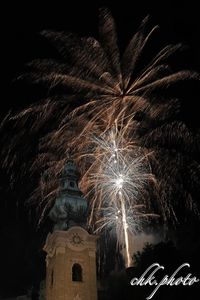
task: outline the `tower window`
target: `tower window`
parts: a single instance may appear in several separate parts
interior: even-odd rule
[[[82,268],[80,264],[76,263],[72,266],[72,281],[76,281],[81,282],[82,280]]]
[[[74,182],[70,181],[70,186],[73,187],[75,186]]]

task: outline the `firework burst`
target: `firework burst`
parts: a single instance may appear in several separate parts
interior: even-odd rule
[[[149,220],[148,218],[157,216],[153,214],[144,213],[144,205],[137,203],[144,203],[143,199],[143,192],[146,186],[151,182],[155,182],[155,179],[151,172],[150,166],[148,161],[148,157],[151,153],[144,153],[144,150],[125,139],[127,129],[130,125],[128,121],[127,127],[124,123],[119,130],[117,122],[113,129],[100,137],[93,137],[95,151],[92,152],[93,160],[94,161],[89,170],[82,179],[82,185],[87,187],[87,195],[88,199],[93,199],[91,209],[89,220],[89,225],[94,224],[94,232],[100,232],[105,229],[115,233],[117,240],[117,245],[125,249],[124,254],[126,267],[131,265],[131,258],[129,248],[129,241],[132,237],[133,233],[138,232],[141,228],[141,219]],[[88,154],[86,154],[86,159],[88,158]],[[140,211],[143,207],[143,213]]]

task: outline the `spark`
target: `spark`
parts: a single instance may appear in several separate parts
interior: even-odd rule
[[[119,177],[116,178],[115,183],[117,188],[121,189],[123,186],[124,181],[123,177],[124,176],[120,174]]]

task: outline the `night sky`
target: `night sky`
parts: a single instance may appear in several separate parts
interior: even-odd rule
[[[1,58],[2,88],[0,117],[2,118],[9,110],[20,110],[38,99],[36,94],[31,94],[27,87],[17,86],[13,80],[25,71],[25,64],[34,58],[51,56],[55,51],[39,36],[39,32],[44,29],[63,30],[75,32],[81,35],[98,37],[98,7],[105,6],[110,8],[116,21],[121,51],[138,27],[141,21],[148,13],[151,17],[151,23],[160,25],[160,30],[155,38],[154,47],[159,47],[168,43],[182,42],[188,46],[187,50],[175,58],[177,65],[194,70],[200,71],[200,21],[197,1],[121,1],[117,4],[112,1],[79,1],[54,1],[53,4],[48,3],[44,4],[28,1],[24,4],[8,4],[2,9],[2,14],[5,18],[1,27],[1,47],[3,51]],[[38,270],[35,265],[37,261],[39,262],[44,258],[41,254],[41,241],[33,227],[33,221],[29,222],[31,217],[26,208],[20,207],[16,209],[17,202],[27,196],[23,194],[24,187],[19,185],[18,191],[10,191],[6,174],[1,171],[1,200],[0,237],[1,241],[0,272],[2,279],[0,283],[0,297],[21,294],[36,279],[38,272],[43,276],[43,269]],[[191,85],[187,91],[182,93],[183,108],[182,110],[183,120],[196,131],[200,126],[199,111],[198,107],[200,94],[197,85]],[[41,236],[45,235],[47,230],[43,228]],[[27,179],[28,186],[32,179]],[[34,260],[30,259],[34,252]]]

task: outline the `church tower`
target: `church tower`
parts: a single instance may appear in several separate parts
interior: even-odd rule
[[[70,159],[65,166],[60,179],[60,192],[49,214],[49,216],[55,223],[53,232],[48,235],[44,249],[47,253],[46,262],[46,300],[97,300],[96,267],[96,236],[89,234],[86,229],[87,207],[87,203],[78,187],[78,183],[79,175],[75,163]]]

